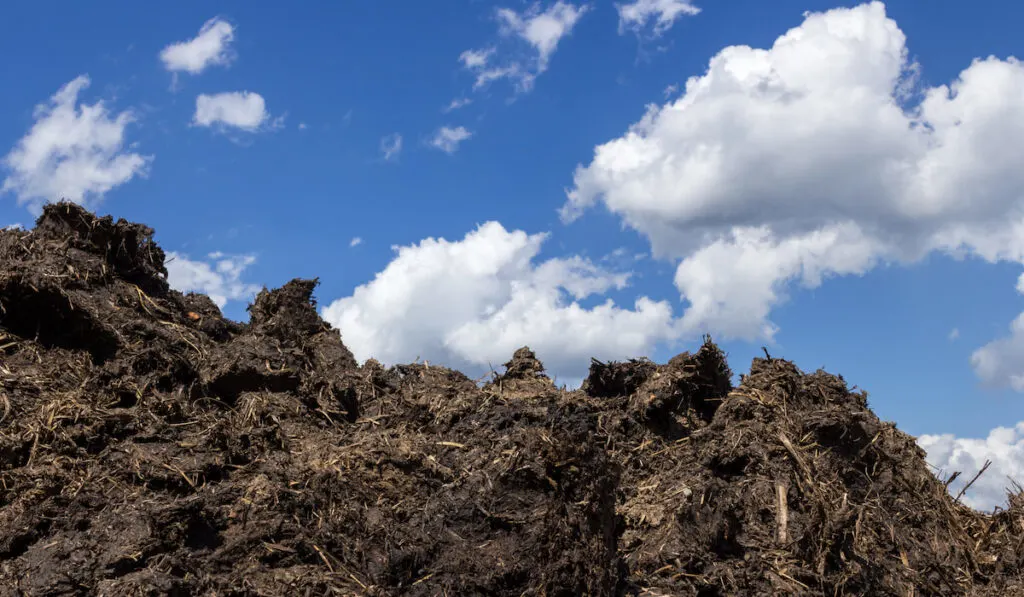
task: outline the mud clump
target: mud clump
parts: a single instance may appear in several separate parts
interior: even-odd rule
[[[48,205],[32,231],[0,231],[0,595],[703,595],[1008,595],[1024,593],[1024,498],[1012,494],[1006,508],[986,516],[956,503],[927,467],[914,439],[878,419],[842,378],[819,371],[808,375],[781,359],[756,359],[736,389],[724,354],[710,341],[661,365],[644,359],[617,363],[594,362],[580,391],[557,390],[534,353],[524,346],[486,385],[435,364],[359,365],[337,331],[319,318],[313,296],[317,280],[296,280],[255,297],[246,325],[226,320],[209,298],[168,288],[163,254],[146,226],[96,216],[70,203]]]

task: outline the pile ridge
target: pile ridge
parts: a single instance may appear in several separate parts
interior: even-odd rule
[[[928,467],[914,439],[879,419],[839,375],[803,372],[786,359],[757,358],[735,388],[725,354],[710,340],[662,365],[645,359],[608,363],[594,361],[580,390],[557,389],[532,350],[524,346],[485,384],[436,364],[358,364],[339,332],[319,318],[314,297],[317,280],[297,279],[254,298],[248,323],[231,322],[206,295],[179,293],[168,286],[164,255],[148,226],[95,215],[72,203],[48,204],[32,230],[0,230],[0,597],[47,595],[491,595],[496,596],[669,595],[1024,595],[1024,498],[1011,492],[1007,507],[985,515],[956,502]]]

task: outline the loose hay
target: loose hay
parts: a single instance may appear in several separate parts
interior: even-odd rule
[[[47,206],[33,231],[0,231],[0,595],[777,595],[1021,595],[1024,498],[1014,491],[1005,510],[986,516],[955,502],[928,469],[914,439],[878,419],[841,378],[821,372],[806,375],[784,359],[756,359],[738,387],[732,389],[725,357],[709,339],[696,353],[679,355],[663,366],[643,360],[594,364],[581,391],[558,391],[533,353],[523,348],[483,387],[458,372],[434,365],[358,366],[339,334],[318,318],[312,296],[316,280],[296,280],[256,298],[245,326],[224,319],[209,298],[169,290],[163,256],[148,227],[96,216],[66,202]]]

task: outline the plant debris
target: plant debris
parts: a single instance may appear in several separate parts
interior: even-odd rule
[[[313,296],[317,280],[296,280],[256,296],[246,325],[226,320],[209,298],[168,288],[163,253],[147,226],[95,216],[72,203],[47,205],[33,230],[0,231],[0,595],[252,595],[724,596],[729,595],[1024,595],[1024,497],[1010,491],[1007,507],[987,515],[956,502],[930,470],[913,438],[879,419],[841,377],[820,371],[808,374],[780,358],[756,359],[735,389],[724,354],[711,341],[662,365],[646,360],[593,364],[580,391],[558,390],[528,347],[517,351],[502,374],[482,385],[451,369],[422,363],[384,367],[372,359],[360,366],[335,330],[319,318]]]

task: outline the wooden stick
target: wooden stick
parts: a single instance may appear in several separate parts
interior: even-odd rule
[[[983,466],[979,471],[960,491],[954,500],[954,503],[958,503],[960,499],[965,493],[977,480],[989,467],[993,462],[987,459]]]
[[[788,516],[787,487],[782,482],[776,483],[777,504],[778,542],[783,545],[788,543]]]

